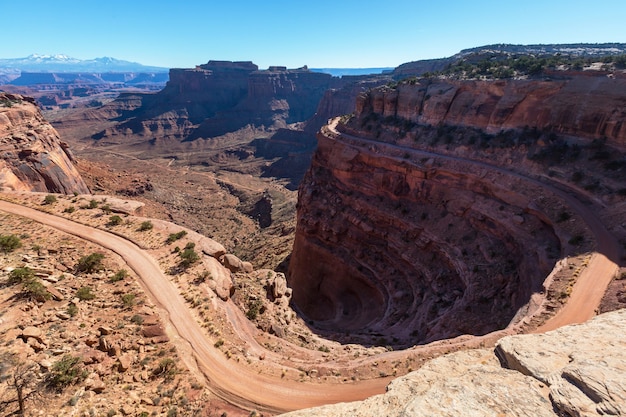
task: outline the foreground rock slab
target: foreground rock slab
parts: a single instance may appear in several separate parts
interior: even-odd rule
[[[568,326],[544,334],[508,336],[498,342],[495,352],[483,349],[458,352],[432,360],[416,371],[391,382],[385,394],[372,397],[361,402],[336,404],[284,414],[289,417],[330,416],[340,417],[409,416],[546,416],[568,415],[575,416],[626,415],[626,309],[599,316],[584,324]]]
[[[619,310],[612,313],[603,314],[584,324],[568,326],[543,334],[506,337],[499,341],[495,351],[506,366],[544,382],[550,386],[550,396],[557,409],[574,416],[593,415],[626,415],[626,310]]]

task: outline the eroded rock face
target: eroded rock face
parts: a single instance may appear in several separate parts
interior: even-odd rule
[[[66,144],[60,141],[59,136],[53,127],[45,120],[32,99],[18,95],[0,93],[0,188],[5,188],[10,190],[67,193],[89,193],[88,189],[73,164],[73,158]]]
[[[549,81],[534,80],[466,81],[427,79],[414,84],[403,84],[395,88],[381,88],[373,90],[370,94],[362,94],[357,101],[357,115],[375,113],[385,117],[397,117],[416,123],[434,125],[444,124],[477,127],[490,133],[527,126],[562,134],[568,134],[593,139],[607,138],[607,143],[622,146],[626,144],[625,104],[626,78],[622,76],[618,77],[574,75],[568,78]]]
[[[540,190],[523,184],[518,178],[457,162],[444,161],[410,152],[396,156],[383,149],[383,144],[361,146],[323,132],[318,137],[318,147],[310,169],[300,187],[295,241],[289,269],[289,284],[293,289],[293,301],[317,329],[349,334],[355,342],[408,346],[463,334],[484,334],[506,326],[534,292],[540,291],[544,279],[561,253],[561,244],[552,224],[534,205]]]
[[[586,324],[569,326],[545,334],[509,336],[502,339],[496,349],[503,365],[497,360],[493,350],[474,350],[454,353],[432,360],[416,371],[392,381],[385,394],[372,397],[364,401],[332,405],[289,413],[285,415],[290,417],[325,416],[329,417],[410,416],[531,416],[551,416],[564,415],[579,416],[624,415],[626,400],[626,337],[626,309],[598,316]]]

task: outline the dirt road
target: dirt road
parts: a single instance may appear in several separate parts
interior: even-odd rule
[[[140,278],[141,282],[149,296],[158,307],[166,311],[169,321],[170,330],[174,332],[170,337],[174,343],[182,344],[181,348],[183,352],[191,350],[194,356],[180,355],[191,370],[199,369],[208,381],[211,389],[216,395],[230,403],[245,409],[255,409],[272,413],[276,413],[338,402],[359,400],[383,392],[389,379],[378,379],[342,384],[319,384],[284,381],[279,378],[261,374],[226,358],[223,352],[213,346],[210,340],[204,337],[204,332],[193,317],[177,289],[162,272],[156,261],[148,254],[133,243],[113,234],[46,213],[0,200],[0,210],[28,218],[75,236],[79,237],[118,253]]]

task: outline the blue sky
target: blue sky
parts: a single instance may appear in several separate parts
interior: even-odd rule
[[[3,38],[0,44],[0,58],[17,58],[33,54],[63,54],[83,59],[107,56],[163,67],[191,67],[211,60],[251,60],[262,68],[272,65],[322,67],[392,67],[414,60],[449,56],[465,48],[495,43],[529,44],[533,43],[626,42],[626,0],[606,0],[599,2],[568,0],[485,1],[481,0],[401,0],[391,1],[346,0],[290,1],[232,0],[149,0],[31,0],[27,1],[0,0]]]

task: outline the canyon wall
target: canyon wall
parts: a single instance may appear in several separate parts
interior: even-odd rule
[[[534,200],[543,193],[539,188],[515,176],[456,160],[428,156],[411,149],[400,149],[346,138],[324,127],[318,136],[318,148],[299,190],[296,237],[288,273],[295,304],[319,331],[347,332],[355,342],[408,346],[463,334],[483,334],[506,326],[534,292],[541,291],[543,281],[561,253],[560,233]]]
[[[590,74],[551,80],[500,80],[496,81],[424,79],[414,83],[402,83],[395,88],[390,87],[375,89],[369,94],[361,94],[356,105],[357,116],[373,113],[386,117],[395,117],[420,124],[437,125],[443,124],[474,127],[493,133],[508,129],[532,127],[557,133],[590,139],[606,138],[608,144],[621,147],[626,147],[626,77],[611,78],[605,75]]]
[[[350,334],[338,339],[402,347],[465,334],[484,334],[507,326],[525,308],[532,294],[543,291],[542,284],[559,259],[584,250],[571,242],[582,241],[585,232],[582,220],[566,222],[572,212],[562,194],[535,179],[552,178],[558,186],[569,183],[584,194],[594,190],[619,203],[622,194],[623,156],[607,149],[625,146],[626,80],[587,75],[558,80],[460,81],[430,79],[374,88],[358,95],[355,116],[322,129],[318,135],[318,147],[299,190],[295,241],[289,268],[289,279],[295,304],[318,331]],[[535,131],[536,137],[524,139],[522,131]],[[499,133],[512,129],[512,135],[500,138]]]
[[[73,159],[66,144],[60,141],[59,136],[55,130],[44,118],[32,98],[4,93],[0,93],[0,188],[22,191],[31,191],[65,193],[89,193],[88,189],[73,164]]]

